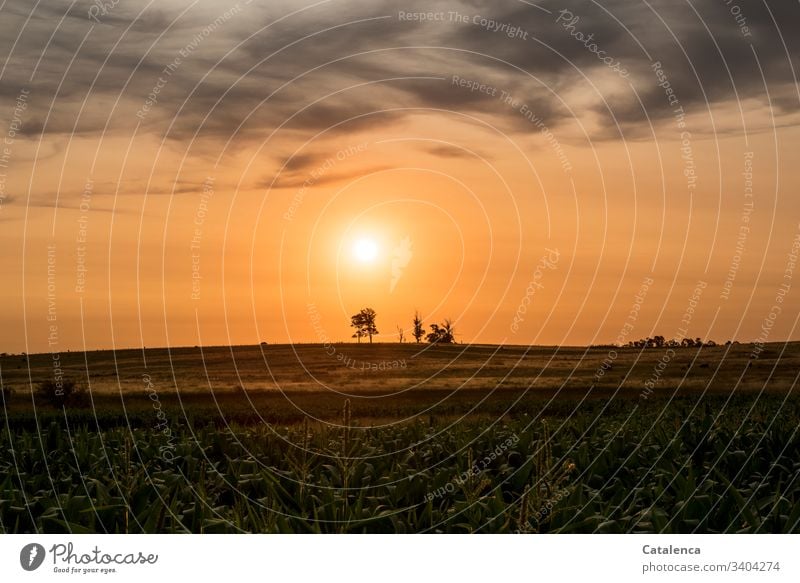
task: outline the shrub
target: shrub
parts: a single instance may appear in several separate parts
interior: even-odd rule
[[[39,384],[36,390],[36,395],[55,407],[74,406],[83,406],[86,402],[86,392],[71,379],[65,379],[59,383],[53,380],[44,381]]]

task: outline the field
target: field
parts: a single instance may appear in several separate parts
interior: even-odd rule
[[[800,532],[800,409],[795,392],[800,345],[768,344],[755,360],[751,345],[674,349],[551,348],[541,347],[370,345],[341,344],[72,353],[61,354],[57,365],[86,392],[62,408],[31,392],[31,385],[53,377],[53,355],[6,355],[0,359],[4,415],[0,441],[0,531],[9,532]]]
[[[133,350],[60,353],[59,362],[67,375],[89,386],[94,394],[135,394],[144,392],[143,375],[148,374],[159,393],[221,393],[243,389],[256,392],[271,391],[287,393],[333,391],[352,396],[369,392],[391,393],[417,389],[454,391],[461,389],[585,390],[592,385],[638,394],[666,349],[618,349],[611,369],[598,381],[594,379],[604,360],[608,359],[610,348],[493,346],[386,344],[347,344],[324,346],[318,344]],[[751,362],[752,344],[678,349],[663,373],[658,390],[665,393],[679,386],[684,390],[726,392],[733,390],[782,390],[793,383],[800,360],[800,343],[767,345],[756,360]],[[50,354],[1,356],[0,361],[4,386],[25,392],[31,383],[53,377],[53,359]]]

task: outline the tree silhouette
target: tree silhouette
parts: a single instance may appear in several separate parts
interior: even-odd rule
[[[442,328],[442,342],[449,343],[455,342],[455,331],[453,323],[451,319],[445,319]]]
[[[412,334],[418,344],[419,344],[425,335],[422,318],[419,311],[415,311],[413,323],[413,329]]]
[[[362,337],[367,336],[372,344],[372,336],[379,333],[379,332],[376,326],[376,311],[370,308],[365,308],[351,317],[351,326],[356,330],[352,337],[357,338],[359,343],[360,343]]]
[[[430,325],[431,332],[427,334],[426,338],[428,342],[433,344],[439,342],[441,336],[440,331],[439,325],[434,323]]]
[[[426,338],[428,342],[433,344],[444,343],[454,343],[455,337],[455,332],[452,320],[448,319],[445,319],[443,325],[435,324],[436,323],[430,325],[431,331]]]
[[[663,336],[657,335],[652,337],[629,341],[625,346],[639,348],[659,348],[668,347],[672,348],[679,347],[711,347],[718,346],[716,342],[712,340],[704,341],[700,338],[683,337],[679,340],[675,339],[667,339]],[[726,344],[727,345],[731,343],[730,339]]]
[[[405,338],[404,333],[404,329],[398,325],[399,326],[396,326],[398,333],[399,343],[403,343]]]

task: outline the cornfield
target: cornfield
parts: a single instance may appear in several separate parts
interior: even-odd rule
[[[7,419],[0,437],[0,528],[3,532],[142,533],[215,533],[238,532],[282,533],[437,532],[535,533],[718,532],[775,533],[800,532],[800,413],[797,404],[779,396],[731,398],[679,399],[649,406],[632,403],[609,411],[601,403],[560,416],[522,413],[493,418],[438,419],[431,417],[377,427],[360,427],[346,402],[341,418],[325,423],[308,419],[285,427],[267,423],[226,425],[201,419],[173,426],[169,436],[145,426],[92,426],[85,417],[55,416],[36,428]]]

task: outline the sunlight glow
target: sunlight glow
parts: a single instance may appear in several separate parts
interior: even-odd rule
[[[377,258],[379,249],[377,243],[371,239],[363,238],[355,241],[352,249],[354,257],[360,262],[365,263],[371,263]]]

